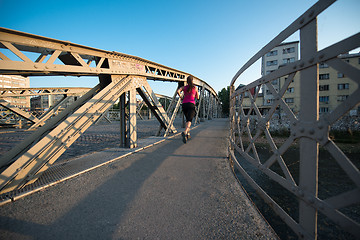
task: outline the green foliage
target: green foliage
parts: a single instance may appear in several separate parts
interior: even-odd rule
[[[222,107],[222,110],[223,116],[229,116],[229,97],[230,91],[229,86],[227,88],[223,88],[220,92],[219,90],[218,94]]]

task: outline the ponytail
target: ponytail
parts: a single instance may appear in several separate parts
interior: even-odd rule
[[[190,74],[187,78],[187,82],[188,86],[187,91],[188,93],[192,93],[191,92],[194,87],[193,82],[193,78]]]

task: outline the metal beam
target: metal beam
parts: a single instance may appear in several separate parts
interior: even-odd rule
[[[84,94],[90,90],[92,88],[0,88],[0,98],[11,97],[32,96],[53,95],[62,95],[60,94],[71,96],[69,95],[79,96]]]
[[[113,79],[113,82],[103,89],[72,113],[72,114],[53,126],[54,128],[33,145],[28,147],[27,152],[13,159],[5,159],[5,162],[12,162],[12,164],[2,172],[0,180],[0,188],[2,193],[21,188],[25,185],[34,182],[41,174],[45,170],[54,163],[57,158],[94,122],[104,112],[116,101],[119,96],[129,88],[131,82],[129,77],[118,76]]]
[[[299,186],[305,191],[311,193],[316,198],[318,194],[318,152],[319,150],[317,141],[309,138],[300,138],[300,155]],[[299,121],[315,123],[318,119],[319,105],[319,91],[318,66],[316,65],[301,72],[300,99],[301,108]],[[301,58],[311,58],[317,51],[317,22],[316,18],[307,25],[300,29],[300,42]],[[313,239],[317,239],[317,210],[310,206],[305,201],[300,201],[299,212],[299,223],[310,235],[311,233]]]
[[[82,76],[99,76],[104,74],[111,75],[130,75],[143,76],[150,80],[157,80],[179,82],[186,82],[186,78],[189,74],[148,60],[125,54],[112,51],[106,51],[76,44],[67,41],[63,41],[26,33],[4,28],[0,28],[0,48],[7,49],[15,54],[19,55],[19,59],[14,60],[9,57],[3,56],[0,61],[0,70],[1,74],[7,74],[29,76],[49,76],[53,75]],[[194,85],[204,85],[214,96],[218,96],[215,92],[212,87],[202,80],[194,77]],[[35,59],[29,59],[23,52],[31,52],[39,56]],[[47,55],[51,57],[44,63]]]
[[[1,106],[20,116],[34,123],[40,122],[39,121],[39,119],[31,114],[12,105],[6,101],[1,99],[0,100],[0,106]]]

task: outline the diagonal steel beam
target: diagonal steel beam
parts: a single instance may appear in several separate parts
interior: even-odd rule
[[[45,120],[46,121],[56,113],[61,105],[67,102],[67,101],[72,97],[68,96],[66,97],[65,97],[61,100],[57,102],[55,106],[51,107],[47,112],[40,117],[39,121],[33,124],[29,129],[29,130],[34,129],[45,124]]]
[[[60,156],[82,133],[96,121],[98,117],[110,107],[116,101],[118,97],[130,87],[131,78],[122,76],[116,76],[111,83],[92,97],[88,98],[85,103],[57,124],[45,135],[36,140],[36,143],[29,148],[25,153],[13,160],[9,160],[13,163],[2,172],[0,176],[0,188],[2,193],[18,189],[27,184],[33,183],[43,172],[57,160]]]
[[[154,103],[154,107],[158,113],[159,117],[162,118],[164,125],[161,124],[161,126],[166,130],[168,127],[174,133],[176,133],[177,132],[175,127],[171,124],[170,125],[170,120],[164,109],[161,104],[158,100],[155,93],[153,91],[147,81],[143,81],[143,86],[152,102]],[[165,128],[164,126],[165,124]]]
[[[0,105],[4,107],[14,113],[34,123],[40,122],[38,121],[40,120],[36,117],[27,112],[16,107],[7,102],[7,101],[0,99]]]

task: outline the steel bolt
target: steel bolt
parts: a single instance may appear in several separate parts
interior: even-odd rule
[[[309,131],[309,132],[312,136],[315,132],[315,131],[312,127]]]

